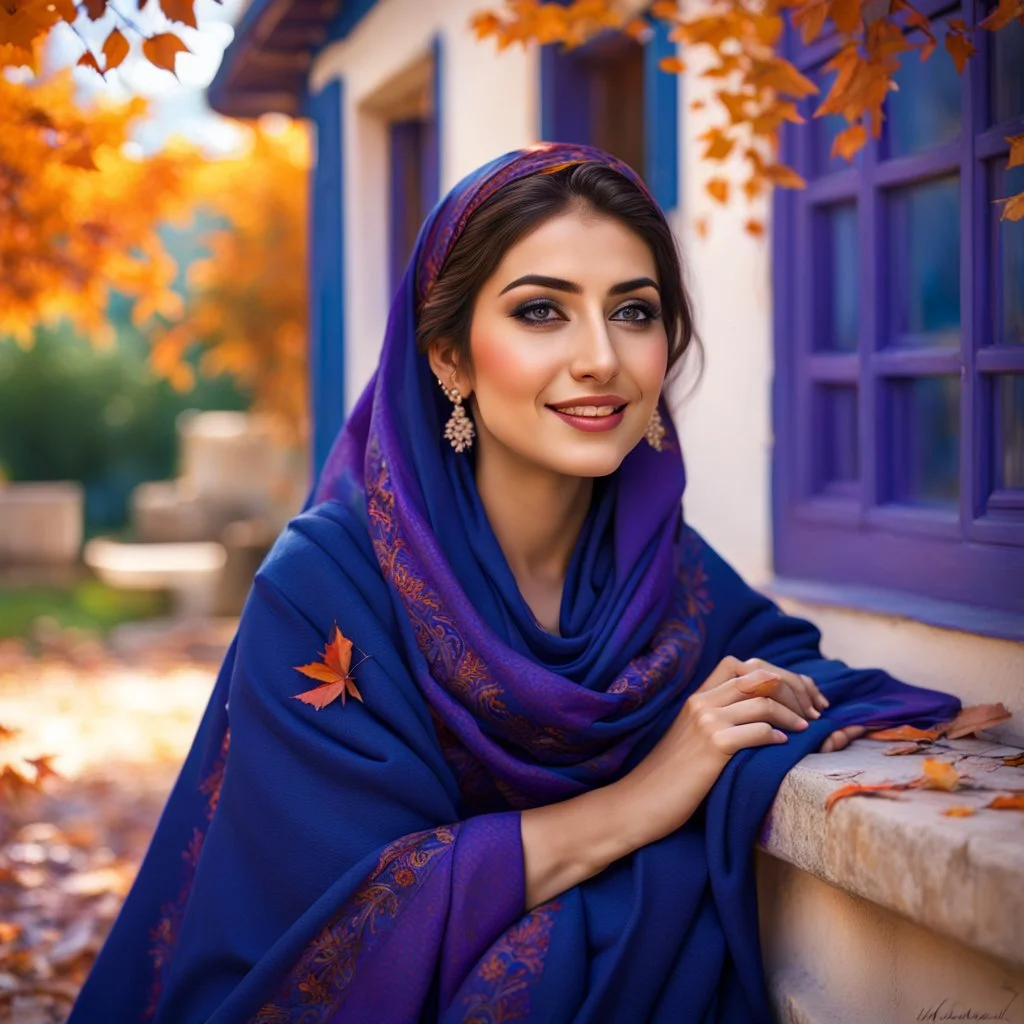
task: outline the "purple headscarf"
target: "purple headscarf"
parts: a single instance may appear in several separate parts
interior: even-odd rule
[[[704,604],[698,559],[687,556],[680,510],[685,478],[678,443],[666,411],[667,443],[659,453],[641,440],[616,472],[595,486],[595,498],[571,562],[563,593],[560,637],[543,631],[524,601],[482,509],[473,478],[471,457],[455,453],[441,435],[451,406],[437,387],[426,356],[416,351],[416,314],[475,210],[509,182],[591,161],[616,169],[660,211],[636,173],[614,157],[588,146],[546,144],[502,156],[463,181],[438,205],[421,229],[414,255],[392,305],[379,366],[328,457],[310,502],[331,498],[365,507],[377,560],[411,627],[402,639],[465,795],[479,805],[531,806],[576,794],[614,775],[646,729],[689,684],[702,647]]]

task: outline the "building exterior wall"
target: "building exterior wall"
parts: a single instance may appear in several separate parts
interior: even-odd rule
[[[680,78],[680,210],[667,211],[682,243],[706,357],[703,379],[692,392],[687,374],[672,386],[671,404],[682,434],[689,478],[685,503],[687,518],[755,586],[770,585],[772,577],[772,442],[771,409],[773,366],[770,239],[752,237],[742,226],[751,215],[765,219],[768,208],[723,207],[709,199],[703,187],[712,170],[699,159],[703,144],[696,141],[715,115],[691,110],[691,101],[709,98],[707,86],[691,74]],[[345,80],[343,124],[345,242],[346,406],[350,409],[374,369],[385,327],[389,301],[387,262],[387,123],[373,100],[387,85],[426,57],[436,37],[441,39],[441,194],[478,165],[508,150],[535,142],[539,131],[537,51],[513,48],[497,55],[492,41],[478,42],[466,24],[482,0],[386,0],[374,6],[347,38],[321,51],[312,70],[312,92],[339,75]],[[1018,643],[933,627],[909,619],[849,609],[787,602],[786,607],[815,621],[823,631],[825,652],[859,665],[880,665],[910,681],[955,693],[969,703],[1002,700],[1017,716],[1001,735],[1024,742],[1024,648]],[[702,218],[709,224],[706,237],[694,229]]]

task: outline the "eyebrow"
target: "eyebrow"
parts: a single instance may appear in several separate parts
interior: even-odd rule
[[[502,289],[499,295],[503,295],[507,292],[515,288],[527,285],[532,285],[575,294],[581,294],[583,290],[580,285],[566,280],[542,275],[529,274],[516,279]],[[651,287],[658,291],[658,285],[654,280],[648,277],[641,277],[613,285],[609,290],[609,295],[617,295],[636,290],[643,287]]]

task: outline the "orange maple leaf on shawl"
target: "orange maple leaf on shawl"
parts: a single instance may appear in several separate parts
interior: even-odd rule
[[[363,702],[361,694],[350,674],[353,642],[346,638],[335,623],[333,638],[326,645],[320,661],[294,668],[308,677],[319,681],[321,685],[299,694],[294,698],[321,710],[340,696],[343,707],[348,694]]]

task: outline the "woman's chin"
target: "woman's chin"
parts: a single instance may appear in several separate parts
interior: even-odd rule
[[[590,450],[574,452],[564,450],[556,460],[545,460],[550,468],[564,475],[585,478],[596,478],[610,475],[617,470],[634,446],[626,448],[620,443],[605,442],[598,445],[590,446]]]

